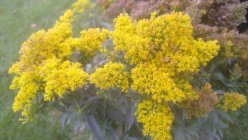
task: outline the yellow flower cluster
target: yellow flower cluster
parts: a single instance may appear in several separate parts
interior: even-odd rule
[[[235,111],[245,104],[246,104],[247,100],[245,96],[238,93],[225,93],[222,98],[220,103],[220,107],[224,110],[227,111],[231,110],[229,111]]]
[[[40,83],[41,79],[39,75],[36,74],[38,73],[30,72],[25,72],[23,73],[19,77],[15,77],[12,82],[12,85],[9,87],[12,89],[19,89],[19,91],[16,97],[13,105],[13,109],[15,112],[17,111],[25,108],[25,106],[31,104],[32,100],[36,97],[36,93],[40,90]]]
[[[44,67],[46,72],[44,72],[44,77],[45,85],[44,89],[45,91],[44,96],[44,100],[47,101],[52,101],[56,94],[57,95],[61,97],[63,97],[64,94],[68,92],[73,91],[78,87],[83,87],[87,82],[88,78],[88,74],[83,71],[80,63],[73,63],[69,61],[65,61],[60,64],[59,60],[50,59],[45,62]]]
[[[77,8],[84,9],[89,5],[89,0],[79,0],[74,3],[71,9],[65,11],[65,12],[55,24],[54,26],[46,31],[45,30],[41,30],[33,34],[24,42],[20,51],[20,57],[18,62],[9,69],[9,73],[13,73],[16,74],[11,86],[11,89],[15,89],[19,90],[17,95],[13,104],[13,111],[22,111],[23,117],[29,119],[29,115],[31,114],[30,110],[35,102],[34,101],[38,94],[44,93],[44,101],[50,101],[56,96],[62,97],[65,93],[70,92],[87,84],[89,76],[83,69],[83,66],[79,63],[70,61],[74,51],[82,47],[83,55],[94,57],[95,53],[94,50],[99,50],[100,44],[105,38],[106,31],[102,34],[100,29],[91,29],[84,31],[79,38],[72,38],[72,24]],[[86,47],[93,47],[89,49]]]
[[[129,73],[125,71],[125,67],[123,64],[119,63],[114,63],[110,62],[106,64],[105,64],[103,68],[97,68],[97,69],[94,73],[90,75],[90,82],[94,84],[95,84],[95,86],[101,89],[105,89],[112,88],[116,87],[121,89],[123,92],[127,92],[129,87],[128,76],[129,78]]]
[[[183,76],[197,71],[201,65],[206,65],[215,55],[216,57],[219,47],[215,41],[211,41],[205,42],[201,39],[195,40],[192,36],[193,29],[190,20],[189,16],[179,12],[172,12],[174,13],[164,15],[157,17],[153,16],[149,19],[141,20],[137,22],[132,22],[130,17],[122,15],[115,19],[115,29],[112,34],[113,42],[115,46],[115,51],[120,52],[124,52],[126,61],[131,64],[135,64],[135,66],[132,70],[132,79],[133,81],[132,88],[141,93],[152,95],[152,98],[159,102],[164,101],[170,101],[177,102],[183,100],[191,95],[194,96],[191,85],[188,81],[188,76]]]
[[[145,100],[139,103],[137,106],[136,116],[138,121],[144,124],[143,127],[143,133],[152,137],[153,140],[171,140],[172,138],[171,133],[171,129],[172,123],[174,118],[172,113],[170,109],[167,104],[157,103],[149,99],[150,100]]]
[[[199,65],[204,65],[216,55],[218,51],[219,47],[216,41],[211,41],[205,42],[201,39],[195,40],[192,36],[193,28],[189,16],[186,15],[180,12],[174,12],[170,14],[166,14],[155,18],[154,16],[149,19],[144,19],[137,22],[132,22],[130,17],[127,15],[121,15],[115,19],[115,29],[112,36],[116,51],[121,51],[125,52],[125,57],[131,64],[135,64],[142,63],[145,61],[152,62],[158,64],[162,64],[167,63],[167,67],[171,68],[172,66],[177,72],[186,71],[194,71],[198,70]]]
[[[94,28],[96,29],[90,29],[81,31],[80,36],[81,37],[77,38],[74,39],[76,43],[77,44],[75,48],[79,51],[82,52],[84,59],[89,59],[96,55],[98,53],[103,49],[102,43],[107,39],[109,35],[109,31],[105,29],[101,30],[98,28]]]
[[[168,108],[164,109],[164,103],[174,102],[174,104],[178,104],[186,100],[193,100],[198,98],[198,94],[194,91],[190,81],[192,77],[192,74],[198,71],[200,66],[205,66],[213,57],[217,55],[219,48],[216,41],[209,41],[205,42],[201,39],[195,39],[192,37],[193,29],[189,16],[179,12],[172,12],[171,14],[167,14],[156,17],[154,13],[150,19],[145,19],[138,21],[132,21],[128,15],[121,15],[115,19],[114,30],[111,37],[115,46],[115,53],[124,54],[125,61],[134,67],[131,70],[131,88],[153,101],[139,103],[137,112],[138,120],[144,124],[144,133],[149,135],[154,139],[170,139],[170,135],[168,131],[171,127],[172,119],[167,120],[167,117],[171,118],[172,114]],[[155,101],[156,107],[148,104]],[[144,115],[144,112],[150,112],[148,111],[154,112]]]
[[[19,62],[18,62],[10,68],[10,73],[15,73],[20,74],[23,72],[29,71],[33,71],[35,70],[37,66],[41,64],[43,60],[55,57],[62,59],[68,58],[70,57],[72,52],[71,45],[69,44],[65,45],[67,41],[70,37],[72,34],[72,25],[71,25],[73,18],[73,14],[71,10],[67,10],[64,14],[64,15],[60,17],[60,20],[56,22],[55,26],[47,31],[41,30],[31,35],[29,39],[23,43],[22,47],[20,51],[21,56]]]
[[[92,2],[91,4],[89,0],[78,0],[72,4],[72,10],[77,13],[82,13],[86,10],[85,9],[92,6]]]
[[[170,133],[174,116],[168,104],[179,105],[185,101],[190,100],[200,101],[211,100],[211,103],[206,102],[206,106],[203,106],[205,112],[211,111],[213,101],[215,105],[215,96],[202,94],[202,97],[195,91],[190,83],[193,74],[198,71],[200,66],[205,66],[213,57],[217,55],[219,48],[216,41],[208,41],[206,42],[201,39],[195,39],[192,37],[193,29],[189,16],[179,12],[174,12],[156,17],[154,13],[150,19],[146,19],[138,21],[132,21],[128,15],[120,15],[114,22],[114,30],[110,31],[98,28],[83,30],[79,37],[72,37],[72,24],[75,13],[83,12],[89,4],[89,0],[79,0],[72,5],[72,9],[67,10],[60,18],[52,28],[47,31],[41,30],[31,36],[23,45],[20,52],[21,54],[19,61],[10,68],[9,72],[17,75],[14,79],[11,88],[19,90],[13,105],[13,110],[17,111],[21,110],[23,115],[27,118],[30,114],[29,110],[38,94],[44,94],[44,101],[51,101],[57,97],[62,97],[67,93],[74,91],[77,88],[81,88],[89,82],[93,84],[99,89],[120,88],[123,92],[127,92],[130,88],[142,95],[142,100],[137,106],[136,116],[138,121],[144,124],[144,135],[149,135],[155,140],[171,140],[172,137]],[[102,68],[97,68],[94,73],[89,75],[83,70],[83,66],[89,62],[93,61],[96,55],[102,52],[111,55],[115,61],[106,63]],[[224,110],[235,110],[245,103],[246,99],[242,96],[238,94],[228,94],[223,97],[224,105]],[[114,46],[114,53],[102,44],[108,39],[112,39]],[[118,60],[122,58],[126,61],[125,65]],[[79,55],[75,60],[74,55]]]
[[[146,64],[140,64],[138,65],[134,68],[132,70],[131,76],[133,80],[131,87],[135,90],[142,94],[149,95],[151,95],[151,99],[152,98],[158,102],[169,101],[176,103],[180,102],[186,99],[186,98],[190,98],[192,99],[197,98],[197,95],[193,92],[192,87],[187,81],[181,81],[172,78],[168,70],[164,67],[159,67],[152,63],[150,64],[144,63]]]

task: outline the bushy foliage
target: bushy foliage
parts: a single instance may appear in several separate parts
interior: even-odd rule
[[[227,60],[235,55],[229,56],[226,47],[225,33],[230,29],[227,33],[234,32],[241,36],[234,28],[238,23],[224,24],[225,20],[221,18],[220,23],[211,22],[214,18],[209,12],[222,13],[224,8],[230,8],[231,12],[236,11],[235,3],[226,7],[225,2],[217,1],[194,3],[171,1],[167,2],[168,11],[158,11],[152,14],[150,18],[135,20],[133,14],[121,14],[114,19],[113,29],[99,28],[90,28],[82,30],[79,37],[74,37],[72,30],[73,26],[72,22],[79,14],[96,6],[87,0],[77,0],[60,18],[52,28],[36,32],[22,45],[19,61],[10,68],[9,72],[16,75],[10,88],[19,89],[13,105],[13,111],[21,111],[25,122],[32,120],[32,115],[37,108],[36,104],[52,103],[65,114],[63,118],[63,126],[70,121],[76,130],[82,130],[85,125],[90,129],[96,139],[147,139],[151,138],[155,140],[186,139],[203,139],[207,135],[214,137],[220,137],[225,124],[220,122],[214,126],[205,125],[206,123],[213,124],[219,116],[228,121],[222,110],[226,111],[230,110],[235,111],[246,103],[246,97],[236,92],[231,94],[225,86],[219,86],[217,80],[202,78],[204,72],[208,73],[214,70],[210,65],[219,66],[218,58]],[[185,128],[198,125],[202,123],[198,130],[183,131],[181,125]],[[160,9],[158,1],[153,1],[155,6],[149,12]],[[231,35],[226,35],[231,38],[229,46],[233,47],[233,40],[238,41]],[[245,5],[238,3],[242,13]],[[216,89],[223,90],[223,96],[218,93]],[[221,36],[214,40],[213,34]],[[212,132],[213,128],[218,129],[217,133]],[[171,12],[178,9],[184,12]],[[179,134],[186,132],[181,139]],[[205,7],[205,12],[210,14],[204,14],[202,7]],[[216,6],[222,7],[216,12]],[[227,21],[233,18],[232,14]],[[75,125],[72,120],[76,121]]]

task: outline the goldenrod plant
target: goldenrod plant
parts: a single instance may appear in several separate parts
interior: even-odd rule
[[[248,13],[247,14],[248,5],[247,0],[113,0],[97,0],[97,4],[103,8],[105,16],[111,19],[116,17],[121,13],[128,13],[132,19],[143,19],[149,17],[151,13],[155,12],[159,15],[176,11],[180,11],[189,15],[193,25],[193,36],[197,38],[201,38],[205,41],[216,39],[220,47],[219,55],[212,60],[207,67],[201,69],[193,83],[199,88],[207,82],[210,82],[215,90],[220,95],[226,92],[236,93],[237,92],[245,94],[247,97],[248,78],[247,74],[248,58],[248,51],[247,47],[248,39],[247,29],[248,21],[247,23]],[[242,134],[246,133],[247,125],[242,122],[247,121],[247,106],[241,110],[235,113],[227,113],[234,117],[235,123],[232,123],[232,127],[226,131],[226,135],[225,139],[229,140],[242,139],[246,139],[247,135]]]
[[[87,0],[78,0],[63,14],[53,27],[47,30],[41,30],[33,34],[24,42],[20,51],[20,57],[17,63],[10,68],[9,73],[15,74],[11,87],[18,91],[13,104],[13,111],[22,111],[22,122],[30,122],[37,109],[37,104],[52,104],[65,113],[62,125],[70,123],[78,130],[89,128],[96,139],[100,140],[107,139],[138,139],[169,140],[176,139],[178,131],[174,131],[177,127],[176,123],[181,119],[197,122],[217,110],[232,111],[237,110],[246,103],[246,97],[237,93],[227,93],[222,96],[216,93],[209,83],[205,82],[198,87],[193,82],[204,67],[219,54],[221,48],[217,40],[211,39],[207,41],[193,36],[194,28],[190,16],[182,12],[174,12],[163,14],[152,13],[149,19],[134,20],[127,14],[121,14],[114,19],[112,29],[99,27],[83,29],[78,37],[73,35],[73,21],[84,12],[97,6]],[[199,128],[194,136],[188,137],[190,139],[202,139],[202,132]],[[77,119],[77,123],[73,124],[72,119]]]

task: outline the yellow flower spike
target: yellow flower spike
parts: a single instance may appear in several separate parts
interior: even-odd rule
[[[175,103],[180,102],[188,98],[196,98],[193,96],[197,96],[193,91],[191,86],[190,86],[189,82],[183,81],[185,82],[172,79],[170,74],[168,70],[164,68],[163,67],[159,68],[154,64],[139,64],[141,65],[137,65],[134,69],[133,67],[131,75],[133,81],[132,86],[131,84],[132,89],[142,94],[146,94],[151,95],[152,98],[158,102],[167,101],[171,101]]]
[[[114,20],[114,29],[111,37],[115,46],[115,51],[123,53],[125,61],[133,66],[131,73],[131,80],[132,78],[131,88],[139,93],[149,97],[149,103],[139,103],[137,114],[141,114],[147,112],[152,112],[156,107],[149,105],[153,101],[157,106],[161,106],[165,103],[171,102],[177,104],[189,99],[194,100],[198,99],[198,94],[194,91],[192,85],[190,84],[190,80],[192,74],[198,71],[200,66],[205,66],[211,59],[217,55],[219,48],[216,41],[211,41],[205,42],[201,39],[194,39],[192,35],[193,31],[193,27],[189,16],[180,12],[172,12],[172,13],[159,16],[152,15],[150,19],[145,19],[138,21],[132,21],[128,15],[121,15]],[[144,115],[137,115],[138,120],[143,123],[144,128],[143,133],[149,135],[154,139],[171,139],[170,131],[163,130],[163,127],[170,130],[171,126],[161,125],[156,120],[162,121],[160,118],[166,117],[165,113],[161,114],[157,113]],[[160,134],[160,128],[165,133]]]
[[[221,98],[221,100],[219,104],[220,107],[225,111],[235,111],[241,107],[245,104],[246,104],[247,100],[245,96],[238,93],[225,93]]]
[[[179,72],[180,71],[186,71],[183,69],[180,70],[185,64],[188,67],[184,69],[190,68],[189,72],[190,71],[194,72],[198,70],[199,65],[204,65],[216,55],[218,51],[219,47],[216,43],[216,41],[203,42],[202,39],[196,40],[192,37],[193,29],[189,16],[184,14],[180,12],[172,12],[171,14],[167,14],[159,16],[155,18],[153,15],[151,19],[146,19],[138,21],[132,21],[128,15],[121,15],[115,19],[114,31],[112,33],[112,37],[116,52],[117,51],[121,51],[125,53],[125,59],[132,64],[144,63],[142,61],[153,61],[156,59],[156,55],[162,53],[162,56],[170,58],[172,66],[173,68],[174,66],[179,67]],[[191,57],[187,59],[177,59],[181,57]],[[190,63],[188,59],[193,59],[194,61]],[[178,58],[175,57],[179,54]],[[174,55],[174,59],[172,58]]]
[[[86,58],[91,58],[93,57],[103,49],[102,43],[109,37],[109,31],[105,29],[96,28],[94,29],[83,30],[80,34],[81,34],[79,39],[78,40],[78,46],[74,47],[77,49],[75,50],[81,51]]]
[[[216,41],[211,41],[205,42],[201,39],[195,39],[192,37],[193,29],[189,16],[179,12],[172,12],[171,14],[167,14],[156,17],[151,15],[151,18],[138,21],[132,21],[128,15],[121,15],[115,19],[114,31],[112,33],[112,37],[115,47],[115,51],[124,53],[124,57],[127,62],[134,65],[131,76],[133,81],[131,85],[132,89],[142,94],[148,94],[155,100],[159,102],[165,101],[180,102],[188,98],[197,98],[197,96],[190,85],[190,79],[184,79],[183,75],[189,75],[198,71],[201,65],[205,66],[213,57],[217,55],[219,48]],[[181,79],[177,77],[182,77]]]
[[[171,111],[168,105],[163,103],[159,103],[159,104],[149,99],[150,100],[144,100],[137,104],[136,117],[139,122],[143,124],[143,131],[144,135],[149,135],[154,140],[172,140],[171,132],[172,124],[172,123],[174,119],[173,113]]]
[[[123,64],[119,63],[114,63],[110,62],[106,64],[105,64],[103,68],[97,68],[95,72],[94,73],[90,75],[90,82],[94,84],[95,84],[95,86],[101,89],[107,89],[116,87],[121,89],[123,92],[127,92],[129,87],[129,84],[128,79],[129,75],[128,72],[125,71],[125,67]]]
[[[74,63],[67,61],[65,61],[61,63],[57,60],[55,59],[51,59],[47,61],[43,67],[46,69],[42,69],[46,75],[44,79],[45,83],[45,90],[44,97],[46,101],[50,101],[53,100],[54,96],[56,95],[60,97],[63,97],[63,95],[69,92],[73,91],[77,88],[83,87],[83,86],[87,84],[88,78],[88,74],[82,70],[82,67],[80,63]]]
[[[32,34],[22,45],[20,52],[20,56],[19,61],[15,64],[13,64],[9,70],[9,73],[16,74],[11,84],[10,88],[19,90],[12,107],[14,111],[22,111],[22,115],[24,119],[29,117],[31,115],[30,108],[32,108],[33,103],[38,93],[44,93],[44,97],[46,101],[50,101],[56,96],[62,97],[65,93],[73,91],[77,88],[80,88],[86,84],[88,79],[88,74],[83,71],[83,67],[79,63],[75,63],[68,61],[70,60],[74,50],[81,43],[79,38],[72,38],[72,23],[74,19],[75,14],[84,12],[87,8],[91,6],[90,1],[86,0],[77,0],[72,6],[72,8],[65,11],[63,15],[56,22],[54,26],[46,31],[42,30]],[[108,32],[103,29],[101,33],[99,29],[95,29],[100,32],[92,32],[93,40],[87,40],[92,42],[93,44],[88,45],[87,47],[95,47],[94,45],[98,45],[96,47],[98,49],[100,45],[99,40],[103,41],[108,36]],[[92,48],[93,51],[89,49],[84,53],[92,55],[96,49]],[[94,40],[96,43],[94,44]]]
[[[72,8],[71,8],[74,12],[79,13],[83,13],[84,12],[86,8],[88,8],[92,6],[92,2],[91,4],[89,0],[77,0],[72,4]]]
[[[22,76],[17,77],[16,76],[12,82],[11,88],[13,89],[17,89],[19,90],[17,96],[16,96],[12,107],[14,112],[21,110],[27,106],[32,104],[32,100],[35,98],[37,93],[41,87],[41,79],[39,75],[37,75],[37,73],[30,72],[26,72],[21,75]]]

